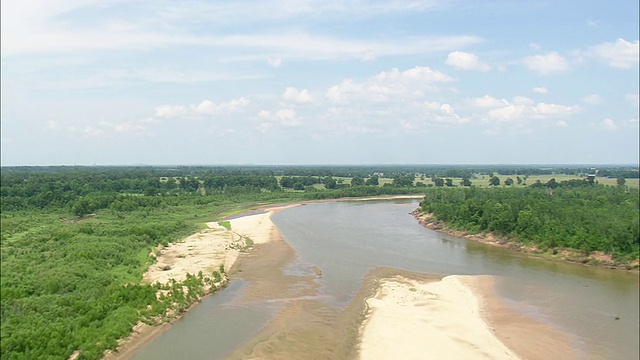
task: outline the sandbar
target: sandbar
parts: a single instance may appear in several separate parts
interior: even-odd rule
[[[496,337],[481,317],[479,301],[470,288],[464,285],[460,276],[446,276],[439,281],[423,282],[398,276],[382,281],[376,296],[367,300],[370,313],[363,330],[360,351],[360,358],[369,360],[384,359],[517,359],[520,358]]]

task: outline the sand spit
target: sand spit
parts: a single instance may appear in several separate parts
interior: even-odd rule
[[[398,276],[382,281],[375,297],[367,300],[370,313],[364,325],[360,350],[360,359],[519,359],[517,355],[503,344],[494,334],[481,317],[479,301],[470,288],[461,281],[462,276],[448,276],[439,281],[422,282]]]

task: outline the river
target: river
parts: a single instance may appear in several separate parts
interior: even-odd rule
[[[250,266],[234,275],[230,286],[216,295],[208,297],[165,332],[136,354],[135,359],[168,359],[172,358],[211,359],[230,357],[241,358],[247,352],[237,352],[244,346],[262,346],[263,355],[282,347],[301,346],[299,351],[319,349],[317,344],[302,344],[292,333],[324,334],[322,326],[329,327],[343,316],[339,313],[350,304],[360,289],[366,274],[380,266],[441,275],[492,275],[496,277],[496,293],[513,311],[527,314],[571,336],[572,344],[584,359],[639,359],[639,298],[638,275],[619,271],[534,259],[519,253],[442,234],[422,227],[409,213],[418,206],[417,200],[393,200],[314,203],[288,209],[275,214],[271,218],[294,253],[267,264],[258,266],[253,273]],[[295,331],[276,339],[275,331],[266,331],[272,323],[295,327]],[[314,313],[308,322],[315,326],[295,323],[294,319],[304,313]],[[279,282],[290,284],[281,291],[277,289]],[[273,248],[271,254],[284,252],[283,248]],[[270,289],[277,293],[271,294],[255,289]],[[295,307],[286,317],[282,310]],[[274,283],[269,283],[261,277],[268,278],[272,276]],[[353,339],[342,346],[353,347]]]

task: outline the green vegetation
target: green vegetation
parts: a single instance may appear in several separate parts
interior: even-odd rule
[[[231,230],[231,225],[230,221],[222,221],[218,222],[219,225],[227,229],[227,230]]]
[[[477,206],[495,206],[504,202],[486,196],[475,186],[488,186],[488,179],[501,171],[518,173],[517,178],[530,178],[507,189],[497,185],[492,190],[497,194],[535,183],[534,176],[548,176],[563,171],[576,179],[582,178],[593,169],[494,168],[490,167],[402,166],[290,166],[256,167],[47,167],[2,168],[0,187],[1,255],[0,295],[1,337],[0,357],[4,359],[67,358],[76,350],[82,358],[99,359],[105,350],[115,348],[118,339],[127,336],[136,322],[154,323],[167,320],[183,311],[205,293],[206,288],[220,286],[225,281],[224,266],[209,274],[190,274],[184,282],[164,285],[142,283],[142,275],[155,260],[159,248],[204,228],[203,224],[267,204],[297,201],[404,194],[428,194],[426,199],[442,199],[442,209],[432,200],[422,205],[458,226],[462,226],[462,215],[452,215],[445,204],[455,207],[454,198],[477,198]],[[524,226],[528,210],[551,237],[522,236],[523,241],[546,241],[555,247],[566,236],[580,249],[598,249],[602,247],[622,258],[632,258],[633,251],[637,252],[637,190],[630,189],[637,180],[637,168],[615,167],[608,169],[613,184],[626,182],[618,186],[577,189],[574,197],[560,185],[550,196],[547,188],[524,188],[534,196],[572,200],[574,216],[590,219],[602,216],[608,223],[598,228],[597,236],[582,236],[591,231],[588,226],[563,229],[566,213],[553,213],[560,203],[551,202],[538,209],[532,201],[531,210],[525,207],[528,202],[509,204],[511,212],[502,209],[497,219],[488,208],[471,213],[490,219],[485,228],[482,222],[471,229],[498,231],[512,234],[519,229],[529,231],[536,226]],[[440,179],[443,188],[435,187],[429,180]],[[519,227],[508,229],[507,221],[514,221]],[[228,222],[220,221],[220,226],[231,227]],[[246,238],[246,248],[254,242]],[[578,206],[581,201],[590,211]],[[600,234],[613,236],[602,240]]]
[[[539,182],[532,186],[524,188],[505,187],[485,188],[476,187],[447,189],[443,188],[429,189],[421,206],[422,211],[434,214],[436,219],[444,222],[447,227],[463,230],[470,233],[491,232],[527,244],[554,251],[558,249],[570,249],[587,254],[598,251],[613,255],[617,261],[624,263],[637,262],[640,253],[639,220],[639,196],[638,189],[631,189],[621,186],[596,185],[586,180],[573,180],[558,182],[549,180],[546,184]]]

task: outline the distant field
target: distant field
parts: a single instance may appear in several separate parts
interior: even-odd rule
[[[575,179],[584,179],[584,177],[562,174],[553,174],[551,175],[540,175],[520,176],[523,180],[522,185],[517,185],[516,181],[517,175],[496,175],[501,179],[501,186],[508,177],[514,180],[514,186],[524,186],[533,184],[538,180],[544,184],[553,178],[558,182]],[[475,175],[475,178],[471,178],[472,185],[480,187],[489,187],[489,176],[485,175]],[[596,182],[601,184],[613,186],[617,185],[617,179],[613,178],[596,177]],[[420,182],[426,185],[434,185],[430,177],[425,177],[417,176],[414,182],[414,185]],[[634,188],[640,188],[640,179],[626,179],[625,185]],[[351,184],[351,178],[334,176],[333,178],[339,183],[347,184]],[[380,178],[379,179],[379,186],[393,183],[393,178]],[[462,178],[451,178],[455,187],[461,186]],[[313,187],[323,191],[326,187],[322,184],[315,184]],[[279,181],[282,176],[275,176]]]

